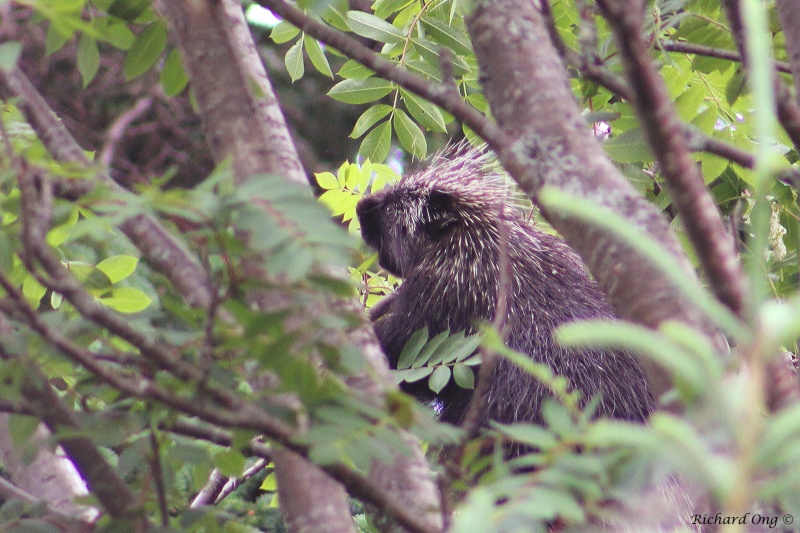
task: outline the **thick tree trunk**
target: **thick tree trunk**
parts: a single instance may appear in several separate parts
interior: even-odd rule
[[[292,181],[306,183],[306,178],[273,91],[257,53],[238,2],[231,0],[215,1],[163,1],[162,7],[180,47],[200,109],[206,133],[215,161],[231,156],[236,180],[242,180],[259,172],[278,174]],[[318,468],[291,452],[279,451],[275,458],[281,506],[292,531],[351,531],[353,526],[345,490]],[[369,475],[377,484],[417,511],[432,526],[441,527],[437,492],[425,460],[418,445],[410,435],[400,435],[403,440],[414,441],[415,450],[411,457],[397,457],[392,465],[376,465]],[[389,369],[368,324],[355,333],[377,375],[385,375]],[[355,389],[367,397],[382,398],[388,387],[394,387],[390,380],[357,379]]]
[[[15,445],[11,438],[9,428],[10,415],[0,412],[0,457],[11,479],[17,487],[38,499],[47,502],[49,508],[56,513],[76,518],[85,522],[92,522],[98,515],[98,511],[90,506],[76,504],[75,499],[88,494],[85,484],[71,462],[57,449],[51,450],[51,434],[43,425],[39,426],[24,445]]]
[[[793,77],[795,92],[795,100],[798,107],[800,107],[800,3],[796,0],[776,0],[776,8],[779,20],[784,33],[784,39]]]
[[[500,160],[536,204],[541,187],[549,186],[587,199],[599,206],[609,208],[658,242],[675,257],[688,277],[695,277],[694,272],[664,217],[639,194],[608,158],[588,128],[571,91],[564,66],[550,39],[544,16],[537,3],[524,0],[500,0],[482,3],[468,19],[468,27],[481,71],[485,93],[498,123],[513,141],[498,150]],[[708,325],[702,313],[685,297],[644,257],[620,244],[615,236],[598,227],[592,227],[540,205],[545,216],[581,256],[623,318],[652,327],[668,320],[679,320],[714,335],[714,328]],[[658,396],[671,388],[671,379],[662,369],[647,361],[642,361],[654,394]]]
[[[687,278],[696,276],[667,222],[651,203],[640,195],[610,161],[590,131],[573,96],[564,66],[551,40],[540,3],[527,0],[489,0],[479,4],[467,22],[480,70],[485,93],[497,122],[511,140],[497,151],[500,160],[552,224],[579,253],[622,317],[653,328],[667,320],[679,320],[703,331],[711,338],[718,338],[715,328],[708,323],[704,315],[646,258],[624,245],[611,232],[565,215],[538,201],[539,192],[546,186],[586,199],[625,218],[635,227],[658,242],[676,258]],[[623,511],[608,527],[614,530],[643,530],[664,531],[692,529],[688,524],[693,506],[688,490],[678,482],[671,480],[654,485],[643,493],[630,496],[635,515]],[[655,394],[660,395],[673,387],[668,373],[648,361],[642,361]]]
[[[182,54],[200,110],[207,139],[215,161],[222,162],[227,156],[232,158],[235,180],[241,181],[259,172],[278,173],[290,181],[305,182],[305,176],[266,74],[260,63],[238,2],[224,1],[164,1],[161,6]],[[345,489],[317,467],[289,451],[280,451],[275,457],[282,512],[292,532],[315,531],[314,526],[324,525],[329,531],[347,533],[354,531]],[[260,96],[253,95],[253,84],[260,89]]]

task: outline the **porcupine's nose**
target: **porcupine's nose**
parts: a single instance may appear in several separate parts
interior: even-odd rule
[[[361,232],[365,242],[374,248],[378,248],[380,243],[380,200],[371,195],[360,200],[356,207],[356,212],[361,228]]]

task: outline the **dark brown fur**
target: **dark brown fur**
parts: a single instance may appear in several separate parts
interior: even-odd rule
[[[446,330],[473,333],[477,322],[494,320],[500,286],[500,212],[503,208],[509,267],[509,283],[507,288],[506,339],[509,346],[547,364],[581,391],[584,403],[597,394],[601,397],[597,414],[635,421],[645,421],[654,404],[642,370],[631,353],[600,350],[570,351],[555,344],[552,331],[561,323],[590,318],[614,318],[614,313],[574,252],[561,239],[535,228],[509,197],[504,180],[487,169],[485,160],[472,151],[441,158],[428,170],[403,179],[399,184],[362,199],[356,208],[365,241],[378,250],[380,265],[405,280],[398,290],[374,307],[371,316],[378,337],[393,369],[406,342],[415,331],[427,326],[431,336]],[[540,408],[548,392],[538,381],[503,359],[493,372],[482,418],[503,422],[540,421]],[[461,423],[472,393],[451,383],[439,394],[443,421]],[[431,397],[425,383],[408,385],[405,389],[422,398]]]

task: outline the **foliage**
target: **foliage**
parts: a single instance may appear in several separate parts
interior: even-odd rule
[[[266,436],[267,446],[290,441],[319,464],[364,473],[372,463],[409,451],[395,431],[407,428],[435,446],[458,443],[461,434],[436,422],[428,411],[399,394],[373,403],[354,395],[345,383],[365,365],[349,334],[363,318],[339,303],[357,295],[368,309],[401,282],[379,270],[373,253],[356,243],[358,199],[399,179],[390,165],[423,158],[448,135],[475,135],[445,111],[350,59],[334,74],[330,59],[336,53],[312,35],[282,20],[271,32],[273,43],[285,45],[284,63],[293,82],[307,76],[306,57],[315,70],[333,80],[328,95],[343,104],[362,106],[350,136],[361,140],[361,163],[344,163],[336,173],[318,173],[321,206],[305,188],[263,173],[237,184],[225,163],[192,190],[162,186],[169,176],[129,193],[98,185],[77,199],[55,194],[40,183],[80,184],[97,177],[100,165],[81,166],[56,161],[11,99],[3,104],[2,137],[8,143],[0,157],[0,309],[10,322],[1,339],[0,398],[26,403],[25,384],[33,367],[40,370],[79,420],[80,428],[143,502],[147,516],[176,530],[229,531],[248,527],[279,530],[272,477],[213,508],[191,509],[187,502],[204,486],[213,467],[226,476],[240,476],[259,447],[257,421],[213,427],[227,431],[228,442],[182,434],[180,422],[194,421],[229,392],[244,406],[262,408],[278,421],[304,428],[295,439]],[[435,393],[452,381],[463,388],[475,387],[479,345],[522,366],[554,392],[543,411],[544,425],[495,426],[464,447],[464,476],[453,483],[464,499],[455,520],[455,531],[547,531],[552,524],[575,532],[604,521],[641,491],[679,475],[727,511],[742,501],[799,518],[800,411],[796,405],[770,414],[763,407],[765,394],[747,372],[735,373],[736,361],[721,361],[705,336],[680,324],[664,323],[657,332],[625,323],[589,323],[562,327],[558,340],[568,345],[624,348],[667,369],[675,386],[669,398],[686,410],[681,416],[658,412],[646,426],[591,418],[593,402],[582,411],[564,379],[503,346],[490,329],[481,338],[448,331],[430,339],[425,329],[413,336],[401,355],[396,381],[426,381]],[[751,367],[761,371],[775,352],[795,351],[800,321],[798,298],[800,211],[795,188],[709,151],[697,150],[694,156],[721,212],[736,233],[753,285],[765,284],[770,297],[752,302],[750,326],[733,317],[703,287],[686,282],[686,294],[732,341],[737,358],[755,352]],[[678,115],[695,133],[742,149],[772,154],[777,168],[795,167],[800,156],[783,128],[767,144],[758,130],[759,97],[745,85],[741,64],[714,56],[670,51],[670,42],[736,50],[721,4],[704,0],[657,0],[648,11],[646,33]],[[459,1],[377,0],[369,13],[322,2],[299,2],[308,17],[376,44],[379,56],[426,80],[450,82],[470,107],[489,114]],[[147,0],[26,0],[47,32],[48,55],[75,43],[75,64],[85,88],[94,81],[109,47],[124,51],[125,82],[156,76],[167,98],[183,94],[189,82],[179,52],[171,47],[168,28]],[[631,103],[572,64],[572,90],[608,155],[680,233],[665,183]],[[152,215],[201,262],[214,291],[208,312],[185,306],[175,287],[141,258],[136,248],[116,228],[123,219]],[[610,28],[598,15],[581,18],[575,0],[552,0],[552,18],[565,48],[616,75],[623,71]],[[613,214],[554,191],[543,191],[541,201],[592,225],[608,228],[674,279],[684,274],[656,244],[631,231]],[[10,500],[0,507],[1,528],[26,526],[49,532],[45,508]],[[22,409],[10,418],[14,442],[25,443],[39,423]],[[764,37],[778,61],[787,60],[783,33],[775,23]],[[0,68],[8,72],[20,57],[22,43],[0,44]],[[165,392],[158,398],[121,385],[136,379]],[[508,444],[527,451],[509,463],[502,458]],[[766,212],[765,247],[753,239]],[[106,516],[98,524],[99,532],[120,526]],[[29,238],[39,225],[45,229],[43,243]],[[366,532],[373,526],[359,511],[358,526]],[[764,7],[773,22],[774,5]],[[52,253],[58,265],[44,261]]]

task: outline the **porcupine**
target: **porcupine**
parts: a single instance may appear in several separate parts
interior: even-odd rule
[[[396,368],[401,351],[413,332],[427,326],[431,337],[444,331],[474,333],[479,321],[493,321],[500,289],[500,253],[508,253],[504,333],[508,346],[550,366],[557,373],[566,377],[572,388],[580,390],[583,404],[596,395],[600,396],[596,414],[633,421],[644,421],[653,407],[653,399],[640,366],[629,352],[596,349],[572,350],[561,347],[553,339],[554,328],[566,322],[594,318],[614,319],[615,315],[595,282],[589,277],[579,257],[559,238],[536,228],[517,201],[509,200],[507,181],[476,149],[453,148],[439,155],[428,169],[403,178],[395,185],[363,198],[356,207],[364,241],[378,251],[379,265],[404,280],[398,289],[375,305],[370,314],[378,338],[392,368]],[[540,382],[502,358],[492,373],[480,422],[541,422],[540,407],[549,393]],[[450,382],[435,399],[441,405],[441,420],[457,424],[462,422],[472,393]],[[404,384],[403,389],[425,400],[433,399],[426,382]],[[501,223],[505,226],[501,248]]]

